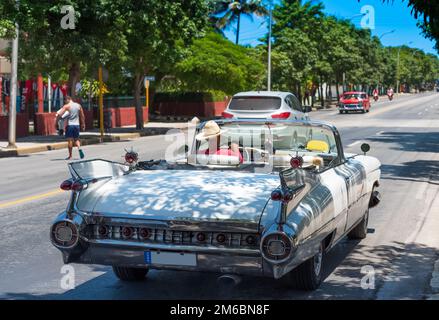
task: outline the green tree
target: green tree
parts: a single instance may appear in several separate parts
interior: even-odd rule
[[[299,0],[283,0],[280,4],[276,5],[273,11],[274,24],[273,27],[273,53],[273,84],[275,88],[294,92],[300,98],[302,95],[302,91],[309,79],[313,77],[314,66],[319,62],[318,55],[318,40],[317,32],[321,27],[321,20],[323,16],[323,7],[320,3],[316,4],[310,1],[303,2]]]
[[[158,80],[163,76],[169,73],[173,73],[173,69],[176,63],[182,58],[184,49],[195,37],[199,37],[207,24],[208,10],[206,1],[192,0],[158,1],[137,1],[113,0],[110,6],[110,12],[121,20],[121,29],[127,45],[126,58],[122,65],[123,69],[129,74],[132,80],[136,111],[136,129],[143,129],[143,111],[140,96],[143,89],[143,75],[155,75]]]
[[[267,9],[263,5],[261,0],[242,0],[236,1],[230,0],[226,1],[216,0],[212,0],[211,3],[213,15],[213,20],[216,27],[221,30],[229,28],[232,25],[236,24],[236,44],[239,44],[241,17],[246,16],[252,19],[254,15],[261,16],[265,16],[267,13]]]
[[[20,30],[20,75],[30,76],[39,73],[52,74],[55,81],[60,79],[67,78],[70,89],[73,96],[75,84],[79,81],[82,68],[86,65],[88,70],[93,69],[95,73],[100,63],[105,63],[110,56],[117,55],[124,49],[124,42],[118,31],[118,21],[110,18],[108,14],[108,1],[68,0],[64,1],[41,0],[37,2],[30,0],[21,0],[17,9],[15,0],[4,0],[2,15],[11,21],[19,22]],[[61,22],[65,14],[62,9],[66,4],[74,8],[74,29],[62,29]]]
[[[183,88],[192,91],[198,91],[221,90],[231,95],[239,91],[254,90],[259,89],[265,70],[264,65],[258,61],[257,55],[255,49],[238,46],[232,43],[220,35],[212,32],[203,38],[195,40],[193,44],[189,49],[184,59],[175,65],[175,74],[183,82]]]

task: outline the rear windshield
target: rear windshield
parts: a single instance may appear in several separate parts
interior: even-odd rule
[[[272,110],[280,109],[282,101],[281,98],[275,97],[253,97],[247,96],[249,97],[240,96],[242,97],[234,97],[231,101],[229,108],[231,110],[253,110],[257,111]]]
[[[342,97],[345,99],[357,99],[361,98],[362,99],[366,99],[366,94],[346,94]]]

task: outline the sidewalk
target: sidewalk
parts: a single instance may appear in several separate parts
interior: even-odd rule
[[[30,136],[17,139],[17,149],[11,150],[6,149],[8,142],[6,141],[0,141],[0,158],[8,157],[12,157],[34,153],[67,148],[67,144],[66,139],[62,136],[52,135],[50,136]],[[105,133],[103,142],[113,142],[139,138],[145,136],[162,135],[167,133],[171,129],[185,129],[187,126],[187,122],[170,123],[158,122],[149,122],[142,131],[136,130],[135,126],[124,127],[120,128],[114,128]],[[99,129],[94,129],[93,131],[81,132],[81,144],[84,145],[100,144],[100,134]]]

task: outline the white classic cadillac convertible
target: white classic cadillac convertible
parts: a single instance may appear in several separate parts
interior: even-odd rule
[[[370,156],[345,153],[336,127],[320,122],[284,120],[218,120],[197,124],[193,138],[184,146],[183,155],[172,160],[138,161],[135,152],[127,152],[125,164],[101,160],[82,161],[68,164],[72,178],[61,183],[62,190],[71,190],[71,198],[66,210],[58,216],[51,227],[51,241],[61,252],[65,263],[99,264],[112,266],[116,276],[122,280],[142,280],[150,269],[157,269],[213,272],[232,277],[247,275],[271,277],[294,287],[309,290],[315,290],[322,282],[322,270],[325,254],[346,235],[352,239],[366,238],[369,209],[379,204],[380,161]],[[370,147],[365,144],[361,148],[365,154]]]

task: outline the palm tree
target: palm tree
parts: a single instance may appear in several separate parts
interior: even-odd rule
[[[213,1],[213,16],[211,19],[214,23],[215,28],[219,30],[226,29],[236,22],[237,27],[236,34],[236,44],[240,43],[239,42],[240,27],[241,19],[241,15],[247,16],[252,19],[254,14],[258,16],[263,16],[267,15],[268,11],[263,5],[261,0],[241,0],[237,1],[229,0],[227,1]]]

